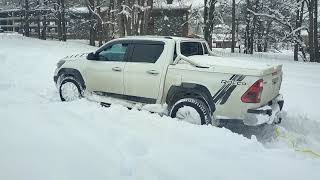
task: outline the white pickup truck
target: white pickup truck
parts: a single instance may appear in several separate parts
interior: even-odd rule
[[[144,104],[154,104],[167,105],[167,115],[176,118],[188,121],[197,124],[212,124],[217,125],[220,120],[227,120],[242,121],[248,125],[258,125],[266,123],[281,123],[281,112],[284,101],[279,92],[282,80],[282,65],[271,65],[216,56],[208,47],[208,45],[204,40],[174,37],[153,37],[143,36],[121,38],[110,41],[93,53],[68,56],[59,61],[54,76],[54,80],[59,90],[61,101],[69,101],[83,97],[85,92],[92,93],[117,99],[133,104],[139,103]]]

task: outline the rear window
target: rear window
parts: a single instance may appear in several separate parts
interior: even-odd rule
[[[132,55],[131,62],[137,62],[150,63],[154,63],[158,60],[164,49],[164,45],[162,44],[134,44],[133,54]]]
[[[181,54],[185,56],[202,55],[203,55],[203,51],[202,46],[200,42],[181,42],[180,46]]]

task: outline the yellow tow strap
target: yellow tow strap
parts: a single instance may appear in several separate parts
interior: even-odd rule
[[[309,154],[315,157],[320,158],[320,153],[314,151],[310,149],[302,148],[298,147],[296,141],[295,143],[294,139],[285,134],[281,133],[278,127],[276,127],[275,130],[276,136],[280,138],[282,138],[288,141],[292,146],[292,147],[295,151],[304,153]]]

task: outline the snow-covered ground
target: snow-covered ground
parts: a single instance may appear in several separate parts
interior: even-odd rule
[[[262,134],[273,137],[267,141],[257,140],[254,136],[250,139],[246,138],[227,129],[194,125],[143,111],[129,110],[119,105],[113,105],[109,108],[104,108],[93,102],[84,99],[75,102],[65,103],[59,101],[58,94],[53,82],[53,73],[58,59],[70,54],[84,52],[89,52],[95,49],[78,41],[64,42],[37,40],[10,34],[0,34],[0,179],[20,180],[55,179],[63,180],[78,179],[175,179],[227,179],[263,180],[278,179],[307,179],[313,180],[320,179],[320,159],[310,153],[295,151],[291,146],[290,142],[294,141],[296,147],[320,153],[320,112],[318,106],[320,99],[320,65],[308,63],[297,63],[286,61],[280,61],[284,66],[284,78],[282,90],[286,101],[285,108],[287,116],[281,125],[277,128],[280,133],[280,138],[274,129],[258,131],[257,136]],[[259,61],[268,61],[263,59]]]

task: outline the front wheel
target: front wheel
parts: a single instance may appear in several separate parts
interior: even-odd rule
[[[59,92],[61,101],[73,101],[81,98],[82,96],[82,90],[80,85],[75,78],[69,76],[61,79],[59,88]]]
[[[172,118],[176,118],[193,124],[202,125],[207,125],[212,124],[212,118],[210,110],[204,102],[198,99],[192,98],[185,98],[177,101],[172,107],[169,114]]]

